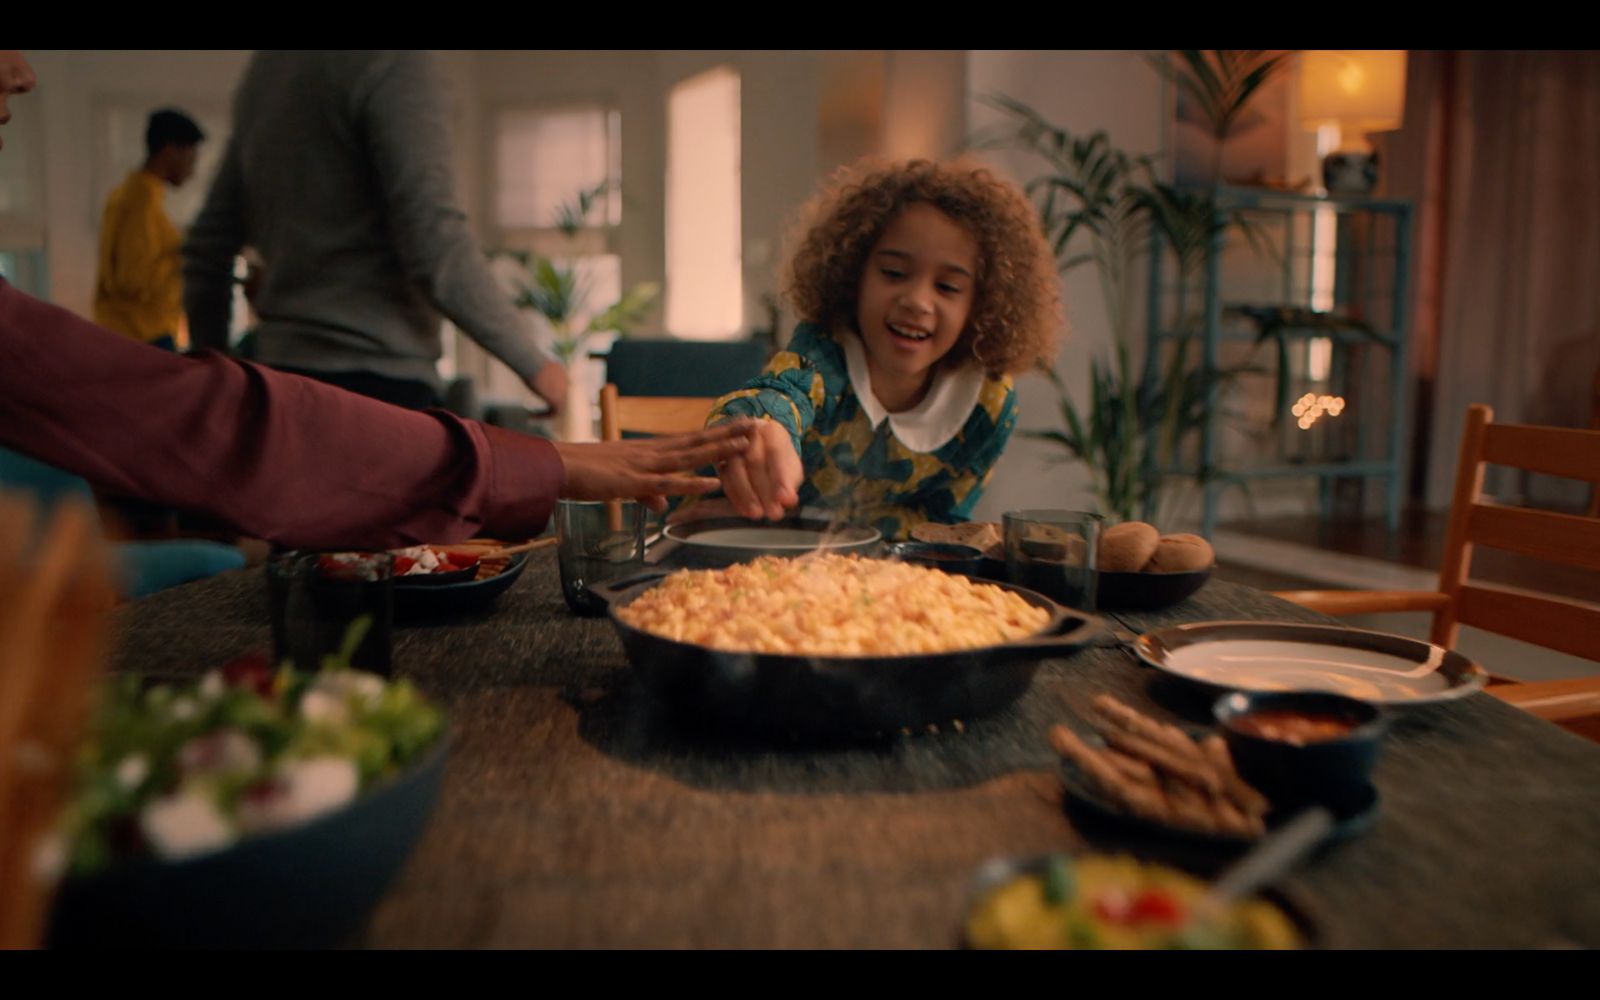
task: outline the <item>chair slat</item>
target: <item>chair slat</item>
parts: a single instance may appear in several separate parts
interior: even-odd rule
[[[1467,536],[1469,542],[1588,569],[1600,569],[1600,520],[1574,515],[1493,504],[1475,503],[1469,509]]]
[[[1592,482],[1600,482],[1600,431],[1550,427],[1491,423],[1486,429],[1482,454],[1482,461],[1556,476]]]
[[[1469,584],[1459,589],[1456,606],[1458,622],[1584,658],[1600,661],[1600,607],[1587,603],[1478,584]]]
[[[715,400],[709,397],[617,397],[617,424],[620,431],[656,434],[672,434],[693,432],[701,429],[710,413]]]

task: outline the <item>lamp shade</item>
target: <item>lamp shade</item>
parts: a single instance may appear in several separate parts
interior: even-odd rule
[[[1303,50],[1300,83],[1300,116],[1304,126],[1311,130],[1329,124],[1337,124],[1345,133],[1361,133],[1391,130],[1400,127],[1403,117],[1406,59],[1406,50]]]

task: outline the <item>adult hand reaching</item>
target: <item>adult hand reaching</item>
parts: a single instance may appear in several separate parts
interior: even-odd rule
[[[694,475],[693,470],[738,456],[750,447],[756,426],[754,421],[743,420],[722,424],[696,433],[648,439],[592,443],[554,443],[566,469],[561,497],[583,500],[636,499],[657,512],[666,510],[666,496],[702,494],[719,488],[719,479]]]
[[[558,414],[565,408],[568,387],[566,367],[559,362],[552,360],[546,362],[528,382],[528,387],[550,406],[552,416]]]

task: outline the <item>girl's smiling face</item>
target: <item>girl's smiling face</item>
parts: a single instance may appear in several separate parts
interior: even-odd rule
[[[893,218],[869,254],[859,293],[856,322],[864,342],[874,393],[891,413],[914,406],[928,390],[934,365],[949,352],[962,334],[974,301],[978,256],[977,243],[964,228],[931,204],[915,201]]]

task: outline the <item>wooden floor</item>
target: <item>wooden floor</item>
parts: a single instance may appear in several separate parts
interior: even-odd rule
[[[1293,566],[1312,563],[1319,551],[1373,562],[1375,568],[1386,564],[1412,568],[1420,579],[1414,586],[1433,587],[1431,577],[1439,569],[1446,523],[1445,514],[1408,513],[1397,533],[1388,533],[1381,519],[1322,523],[1316,516],[1229,523],[1220,527],[1231,533],[1302,547],[1310,557],[1269,566],[1260,559],[1229,561],[1226,546],[1219,546],[1216,578],[1265,590],[1328,589],[1329,583],[1294,575]],[[1593,676],[1594,662],[1465,626],[1455,648],[1501,675],[1527,681],[1551,681]],[[1479,546],[1474,553],[1471,576],[1476,580],[1550,593],[1600,603],[1600,574],[1533,560]],[[1429,618],[1423,613],[1397,613],[1350,617],[1345,622],[1353,627],[1427,638]]]
[[[1314,516],[1235,522],[1223,525],[1226,530],[1348,555],[1364,557],[1436,572],[1441,564],[1447,514],[1412,510],[1403,515],[1399,531],[1390,534],[1381,518],[1325,522]],[[1600,574],[1478,546],[1473,554],[1472,577],[1480,581],[1503,584],[1600,603]],[[1230,567],[1225,573],[1226,553],[1222,553],[1219,575],[1236,582],[1281,589],[1306,585],[1304,580],[1254,568]],[[1266,584],[1245,576],[1259,576]]]

